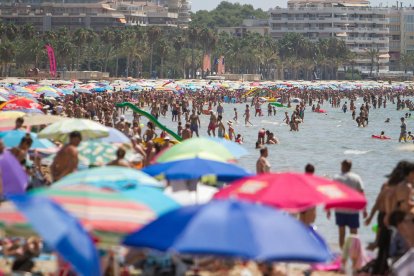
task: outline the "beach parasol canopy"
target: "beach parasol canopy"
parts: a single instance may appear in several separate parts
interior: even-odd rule
[[[207,185],[200,183],[195,183],[184,181],[171,181],[169,186],[165,187],[164,194],[171,198],[180,204],[184,206],[207,203],[212,199],[217,192],[218,188]]]
[[[154,187],[162,187],[162,184],[152,177],[140,171],[133,169],[124,167],[112,166],[108,166],[104,167],[98,167],[75,172],[66,176],[54,183],[54,186],[69,186],[77,184],[82,184],[91,185],[104,188],[110,185],[110,189],[119,190],[136,187],[142,185]]]
[[[269,207],[245,202],[216,200],[203,205],[188,206],[169,212],[141,229],[127,236],[124,240],[123,244],[128,246],[197,255],[211,255],[249,259],[261,261],[300,262],[325,262],[331,258],[331,253],[321,238],[309,228],[290,216]]]
[[[11,119],[15,120],[16,119],[20,117],[26,116],[25,115],[26,113],[19,111],[1,111],[0,114],[0,121]]]
[[[252,202],[257,202],[279,208],[287,211],[296,212],[302,211],[318,205],[325,205],[325,208],[343,208],[359,210],[364,208],[367,202],[365,196],[341,183],[320,177],[307,174],[293,173],[269,173],[245,178],[234,182],[230,185],[219,191],[215,196],[216,199],[235,198]]]
[[[21,111],[27,113],[41,113],[42,106],[34,101],[33,100],[21,97],[19,97],[8,101],[0,105],[0,110],[5,111]]]
[[[131,142],[129,138],[123,133],[117,129],[116,128],[108,127],[107,128],[109,132],[109,136],[108,137],[100,138],[99,140],[100,142],[113,143],[123,143],[121,144],[129,143]],[[0,125],[1,127],[1,123]]]
[[[100,182],[90,183],[85,185],[111,190],[122,193],[127,197],[137,202],[145,204],[147,206],[158,215],[162,214],[177,208],[181,206],[169,196],[164,194],[162,190],[157,187],[153,187],[141,185],[128,185],[124,186],[115,184],[117,183],[106,181],[102,181]],[[58,182],[51,187],[54,188],[62,188],[66,187],[75,186],[79,184],[66,185],[62,185]]]
[[[4,195],[19,194],[25,193],[28,183],[28,177],[26,173],[21,165],[18,161],[13,154],[6,150],[0,155],[0,168],[2,184],[2,192]]]
[[[24,121],[24,125],[33,126],[43,125],[47,125],[60,121],[66,120],[67,118],[65,117],[52,115],[40,114],[26,114],[22,112],[18,112],[14,115],[12,115],[8,118],[3,119],[1,118],[3,114],[10,113],[16,113],[11,111],[9,112],[4,112],[0,113],[0,128],[14,127],[16,119],[20,117],[23,117]]]
[[[78,156],[80,164],[87,167],[92,166],[102,166],[116,159],[116,152],[119,147],[112,144],[94,141],[91,141],[86,141],[81,143],[78,147]]]
[[[226,147],[218,143],[213,141],[206,138],[192,138],[175,145],[160,155],[156,160],[156,162],[161,163],[165,162],[181,160],[186,159],[199,158],[225,162],[227,161],[236,159]]]
[[[8,131],[0,132],[0,139],[4,142],[5,146],[11,148],[11,147],[15,147],[19,145],[22,138],[26,136],[28,133],[24,131],[18,130],[12,130]],[[32,149],[47,149],[54,148],[57,146],[54,144],[50,141],[46,139],[39,139],[37,135],[37,134],[30,132],[29,134],[33,141],[31,148]]]
[[[91,237],[89,235],[76,219],[70,215],[57,204],[47,198],[24,195],[19,195],[10,197],[10,202],[4,202],[0,208],[0,223],[9,227],[16,225],[18,227],[25,223],[27,219],[31,226],[42,238],[46,243],[61,255],[64,259],[70,263],[79,275],[88,276],[97,276],[101,275],[100,268],[99,256]]]
[[[98,123],[91,120],[83,119],[68,119],[61,121],[57,122],[50,125],[44,129],[39,133],[39,138],[45,138],[49,139],[56,140],[63,142],[67,141],[70,133],[74,131],[79,131],[82,135],[82,139],[85,140],[98,138],[105,137],[109,135],[108,129],[104,126]]]
[[[160,163],[149,166],[143,169],[142,171],[154,177],[160,177],[169,180],[182,180],[199,179],[205,176],[215,176],[218,181],[227,181],[225,182],[233,181],[237,179],[252,175],[250,172],[238,166],[233,164],[198,158],[189,159]]]
[[[49,189],[37,189],[32,192],[33,195],[48,197],[62,206],[67,211],[79,219],[84,226],[88,229],[100,232],[108,232],[118,234],[127,234],[141,227],[151,221],[156,217],[156,213],[152,211],[149,207],[142,203],[137,202],[133,200],[121,193],[114,191],[86,185],[79,184],[66,187],[53,188]]]
[[[238,159],[243,156],[248,155],[248,151],[242,146],[239,144],[232,141],[226,139],[213,137],[211,137],[207,138],[218,143],[222,145],[227,149],[229,150],[232,155],[233,155]]]

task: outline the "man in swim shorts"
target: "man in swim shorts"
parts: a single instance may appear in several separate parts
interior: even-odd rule
[[[346,227],[350,228],[350,234],[357,234],[360,226],[359,219],[359,212],[354,210],[346,209],[337,209],[335,213],[336,223],[338,227],[339,231],[339,244],[341,249],[343,248],[345,240],[346,232]],[[351,171],[352,165],[352,161],[348,160],[344,160],[341,164],[341,174],[335,177],[334,179],[359,192],[364,194],[364,188],[362,180],[360,176],[352,172]],[[367,215],[366,209],[364,209],[363,215],[365,219]],[[330,212],[328,210],[328,217],[330,216]]]
[[[199,117],[196,113],[195,109],[193,109],[192,112],[192,114],[189,119],[190,119],[190,123],[191,137],[195,131],[197,137],[199,137],[199,133],[198,130],[200,126],[200,121]]]

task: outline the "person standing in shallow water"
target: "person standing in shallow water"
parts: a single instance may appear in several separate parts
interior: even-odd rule
[[[339,244],[341,249],[343,248],[345,241],[346,231],[346,227],[350,228],[350,234],[358,234],[358,228],[360,227],[359,218],[359,212],[354,210],[344,209],[337,209],[335,213],[335,218],[339,231]],[[364,193],[364,188],[362,180],[360,176],[352,172],[351,171],[352,165],[352,161],[348,160],[344,160],[341,164],[341,174],[334,178],[334,180],[338,181],[355,190],[361,193]],[[363,212],[363,217],[366,218],[367,216],[367,212],[365,208]],[[330,211],[328,211],[328,219],[330,216]]]
[[[260,149],[260,156],[256,164],[256,172],[257,174],[261,174],[270,172],[271,165],[267,159],[268,155],[268,151],[267,147],[265,147]]]

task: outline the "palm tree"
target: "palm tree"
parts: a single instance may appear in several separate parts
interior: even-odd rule
[[[101,41],[104,45],[106,49],[104,57],[104,60],[103,71],[106,72],[110,55],[113,48],[113,45],[116,40],[115,39],[115,34],[112,29],[108,28],[105,28],[100,34],[100,39]]]
[[[193,27],[193,26],[188,29],[188,38],[191,44],[191,78],[194,78],[196,69],[195,68],[195,61],[194,52],[196,44],[199,40],[199,35],[200,31],[197,27]]]
[[[160,38],[162,34],[161,29],[158,27],[150,27],[147,32],[148,40],[150,47],[150,76],[152,75],[153,71],[153,59],[154,45]]]
[[[410,66],[414,66],[414,54],[406,53],[402,53],[400,57],[400,64],[404,70],[405,74],[407,74],[408,69],[409,71]]]
[[[9,68],[10,63],[13,61],[16,53],[16,51],[15,47],[13,43],[7,41],[0,44],[0,60],[2,67],[1,75],[4,76],[8,76]]]
[[[367,50],[366,55],[370,60],[370,76],[372,76],[373,69],[375,65],[375,62],[378,62],[379,56],[379,49],[377,48],[371,48]]]
[[[76,66],[77,70],[80,70],[80,58],[83,46],[86,42],[87,42],[89,34],[88,30],[84,28],[79,28],[81,29],[76,30],[74,34],[73,35],[74,41],[77,46],[77,57]]]
[[[161,39],[158,44],[158,53],[160,57],[161,63],[160,74],[160,78],[164,78],[164,63],[165,59],[170,51],[170,49],[168,43],[165,39]]]

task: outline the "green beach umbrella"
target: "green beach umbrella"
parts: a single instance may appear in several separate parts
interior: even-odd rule
[[[45,138],[65,142],[68,140],[68,136],[71,132],[75,131],[79,131],[82,135],[82,139],[85,140],[106,137],[109,135],[109,130],[103,125],[98,123],[91,120],[83,119],[70,119],[61,121],[54,123],[50,125],[44,129],[38,134],[39,138]]]
[[[227,161],[236,159],[226,147],[212,140],[205,138],[193,138],[184,141],[184,142],[175,145],[160,155],[156,160],[156,162],[160,163],[179,160],[196,158],[227,162]]]
[[[80,144],[78,148],[78,156],[80,164],[87,166],[101,166],[106,164],[112,161],[116,158],[116,151],[118,150],[118,146],[111,144],[102,142],[90,141],[85,141]]]

